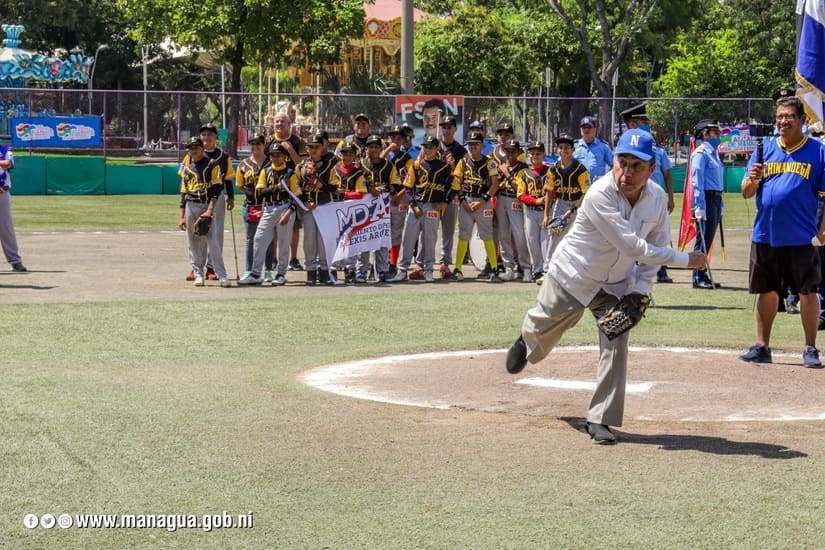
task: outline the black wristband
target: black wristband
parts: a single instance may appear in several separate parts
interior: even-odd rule
[[[489,202],[491,198],[491,196],[487,193],[486,192],[481,195],[482,200],[483,198],[485,202]]]

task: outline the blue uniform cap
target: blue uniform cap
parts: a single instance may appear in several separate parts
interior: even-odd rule
[[[654,155],[653,147],[654,143],[651,134],[641,129],[632,129],[624,133],[619,140],[615,153],[617,155],[621,155],[628,154],[636,157],[644,161],[648,161],[652,159]]]

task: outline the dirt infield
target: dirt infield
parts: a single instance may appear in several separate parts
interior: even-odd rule
[[[569,347],[554,350],[543,362],[529,366],[518,376],[508,375],[504,369],[504,351],[486,352],[458,352],[382,358],[320,367],[302,375],[302,380],[311,386],[342,395],[411,406],[559,417],[581,416],[586,409],[595,384],[595,366],[599,360],[597,347]],[[776,356],[772,366],[744,364],[730,351],[669,348],[631,348],[625,416],[629,420],[675,421],[679,422],[825,420],[825,406],[820,397],[823,393],[811,389],[823,386],[821,371],[801,368],[798,356]]]

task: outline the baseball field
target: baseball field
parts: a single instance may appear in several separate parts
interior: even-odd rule
[[[596,330],[588,317],[564,338],[564,347],[515,378],[505,373],[502,360],[538,290],[533,283],[474,283],[469,267],[467,281],[326,288],[303,287],[304,272],[290,272],[283,288],[195,288],[183,280],[188,270],[184,235],[176,229],[176,196],[14,197],[14,213],[21,253],[30,273],[0,273],[0,347],[2,351],[0,548],[825,548],[825,371],[801,368],[802,335],[799,315],[779,314],[773,336],[774,365],[750,365],[736,360],[755,340],[754,299],[747,292],[747,257],[754,203],[730,194],[726,199],[726,262],[717,246],[711,265],[720,290],[692,290],[688,270],[671,269],[674,285],[654,285],[654,306],[632,334],[629,381],[641,390],[628,394],[626,420],[615,447],[598,447],[580,430],[591,392],[518,383],[527,378],[584,382],[594,379]],[[332,364],[419,353],[410,361],[360,363],[359,372],[337,376],[368,400],[323,390],[306,381]],[[236,276],[231,235],[227,232],[224,257],[231,276]],[[243,226],[235,213],[238,259],[242,262]]]

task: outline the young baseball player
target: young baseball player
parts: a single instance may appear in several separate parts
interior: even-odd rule
[[[204,155],[217,163],[221,171],[221,178],[224,184],[224,191],[218,199],[215,209],[215,216],[213,222],[217,227],[218,242],[222,254],[224,243],[224,231],[226,210],[231,211],[234,207],[234,171],[231,157],[217,146],[217,128],[212,123],[201,126],[199,134],[204,146]],[[215,276],[210,254],[207,263],[207,278],[214,280]]]
[[[434,282],[433,269],[435,262],[435,249],[440,218],[442,212],[459,188],[446,162],[438,158],[438,139],[428,135],[424,138],[422,157],[417,166],[407,176],[404,185],[412,191],[412,196],[406,222],[398,272],[390,281],[395,282],[405,281],[413,258],[413,252],[420,235],[422,249],[425,281]]]
[[[381,155],[391,160],[398,175],[399,184],[390,186],[391,199],[390,203],[391,219],[391,244],[389,263],[389,275],[394,276],[397,272],[397,266],[405,221],[408,209],[407,194],[406,188],[401,184],[409,173],[414,169],[414,161],[405,147],[407,141],[402,127],[396,126],[388,133],[388,146]]]
[[[544,252],[547,246],[548,235],[543,226],[545,207],[545,203],[550,201],[546,192],[549,167],[544,163],[545,151],[544,143],[539,141],[530,144],[527,149],[530,162],[530,167],[519,172],[516,177],[517,192],[519,201],[524,204],[524,213],[526,240],[529,253],[530,265],[528,269],[524,269],[523,282],[529,282],[538,280],[543,276],[544,262]]]
[[[399,193],[401,182],[394,164],[389,160],[382,158],[383,143],[379,135],[371,135],[366,142],[366,156],[361,162],[367,188],[370,193],[376,196],[382,193]],[[389,273],[389,251],[385,246],[375,252],[375,263],[379,281],[387,281],[391,277]],[[363,252],[359,258],[355,283],[367,282],[369,265],[369,252]]]
[[[331,184],[339,190],[339,195],[342,200],[351,199],[358,199],[368,192],[364,175],[360,162],[355,162],[361,151],[353,142],[343,142],[337,150],[341,160],[332,170],[331,179]],[[345,283],[352,284],[356,282],[356,274],[357,256],[351,256],[334,267],[339,268],[343,267],[345,272]]]
[[[222,287],[230,287],[217,234],[217,225],[214,220],[216,206],[224,187],[220,165],[204,155],[204,142],[198,137],[192,139],[187,146],[187,155],[189,162],[181,165],[179,172],[181,179],[181,192],[180,213],[178,227],[186,232],[192,270],[194,277],[194,286],[203,286],[206,274],[207,254],[211,255],[216,274]],[[213,218],[212,224],[207,235],[203,236],[194,235],[192,228],[199,217]]]
[[[483,240],[488,260],[493,268],[488,278],[489,282],[502,282],[501,278],[497,272],[496,250],[493,238],[493,218],[494,212],[491,202],[499,187],[498,164],[493,158],[482,155],[483,135],[479,132],[472,132],[467,141],[470,153],[459,161],[453,173],[459,188],[460,207],[459,214],[459,238],[457,252],[457,263],[452,277],[459,282],[464,278],[461,270],[468,248],[474,224],[478,229],[479,237]]]
[[[290,253],[290,244],[296,208],[288,189],[298,196],[301,192],[297,184],[297,178],[292,169],[288,168],[286,163],[287,151],[280,142],[273,142],[269,147],[270,164],[260,172],[259,180],[254,191],[263,206],[263,213],[255,235],[253,264],[249,274],[238,282],[242,285],[262,284],[261,275],[266,251],[277,232],[277,257],[276,276],[272,282],[272,286],[282,286],[286,284],[285,276],[287,271]]]
[[[255,234],[263,212],[263,207],[255,191],[261,171],[270,164],[269,158],[266,152],[265,137],[260,134],[253,134],[248,141],[250,147],[251,155],[240,163],[236,171],[236,188],[244,193],[243,216],[245,227],[246,240],[245,257],[245,272],[241,279],[242,280],[252,271]],[[270,243],[266,251],[264,281],[269,283],[273,281],[272,271],[273,265],[274,243]]]
[[[545,271],[556,248],[575,220],[576,210],[581,204],[584,196],[590,184],[590,178],[589,173],[582,163],[573,156],[575,139],[567,133],[560,135],[556,140],[556,151],[560,158],[550,169],[548,174],[547,191],[553,198],[552,203],[545,201],[545,226],[555,217],[565,215],[569,216],[569,222],[565,229],[550,237],[548,246],[544,257]]]
[[[331,277],[324,247],[323,238],[315,221],[313,211],[317,206],[331,202],[338,193],[338,189],[331,181],[333,169],[338,162],[338,158],[327,150],[326,140],[323,133],[316,133],[309,137],[307,144],[309,158],[303,161],[299,167],[300,186],[305,204],[309,210],[303,214],[304,238],[303,244],[306,261],[307,279],[307,285],[314,286],[319,280],[323,284],[335,284]]]
[[[516,176],[528,166],[523,162],[524,156],[519,142],[513,138],[499,144],[496,150],[502,151],[504,156],[504,162],[498,166],[501,173],[501,182],[496,201],[496,218],[499,242],[501,246],[501,255],[505,269],[502,278],[507,281],[516,279],[516,254],[518,257],[518,265],[523,273],[532,273],[529,261],[529,252],[524,230],[523,205],[517,198]],[[507,124],[500,127],[500,135],[512,135],[511,126]]]

